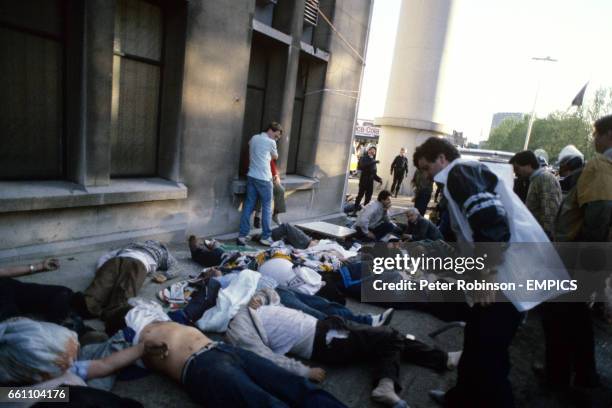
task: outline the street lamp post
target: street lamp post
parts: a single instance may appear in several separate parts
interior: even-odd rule
[[[533,125],[535,118],[535,114],[536,106],[541,84],[541,75],[537,86],[537,87],[533,105],[526,135],[523,150],[527,150]],[[538,61],[549,62],[556,62],[559,60],[551,58],[550,56],[547,57],[532,57],[532,60]]]

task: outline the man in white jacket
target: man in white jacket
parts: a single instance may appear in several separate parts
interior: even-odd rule
[[[461,159],[458,150],[450,143],[443,139],[432,137],[416,148],[413,159],[415,165],[444,187],[444,196],[448,200],[451,222],[458,241],[474,248],[474,243],[489,243],[489,247],[503,253],[502,257],[488,257],[486,264],[487,268],[470,277],[476,280],[523,283],[522,279],[566,279],[567,273],[544,232],[524,205],[500,177],[481,162]],[[512,389],[508,377],[510,366],[508,349],[522,318],[521,312],[531,309],[540,303],[559,294],[553,291],[527,293],[523,290],[500,292],[483,291],[471,293],[474,303],[467,315],[464,337],[464,352],[458,367],[457,385],[446,393],[436,390],[429,392],[433,399],[449,407],[514,407]]]

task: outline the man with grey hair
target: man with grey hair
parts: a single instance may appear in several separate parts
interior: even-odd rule
[[[436,226],[432,222],[421,215],[418,209],[411,207],[406,212],[406,217],[408,222],[404,229],[403,233],[410,236],[408,238],[412,241],[432,240],[433,241],[443,239],[442,235]]]
[[[163,351],[163,343],[146,341],[118,351],[98,359],[77,360],[79,352],[79,344],[76,333],[56,324],[45,322],[40,322],[26,318],[14,318],[0,323],[0,383],[27,385],[58,379],[54,385],[66,384],[84,386],[86,381],[96,378],[106,377],[137,361],[144,355],[152,355]]]

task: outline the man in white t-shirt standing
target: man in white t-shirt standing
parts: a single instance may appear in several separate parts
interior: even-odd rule
[[[278,158],[276,142],[282,134],[283,130],[281,125],[276,122],[271,122],[267,127],[266,131],[253,136],[249,142],[249,169],[247,175],[246,197],[241,218],[239,236],[237,240],[237,245],[245,245],[247,236],[250,229],[250,216],[253,211],[258,198],[262,201],[262,232],[260,243],[267,246],[272,245],[270,223],[271,225],[271,206],[273,189],[272,176],[270,166],[270,161]]]

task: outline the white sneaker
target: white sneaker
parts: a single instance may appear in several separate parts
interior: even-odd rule
[[[265,246],[270,246],[275,242],[270,238],[266,238],[268,239],[261,239],[260,238],[259,243]]]
[[[205,245],[208,249],[212,250],[217,248],[220,247],[220,243],[214,239],[209,239],[211,240],[204,240]]]
[[[247,238],[245,237],[238,237],[236,240],[236,244],[240,246],[246,246],[246,242]]]
[[[394,312],[394,308],[389,308],[382,313],[377,315],[372,315],[372,324],[370,324],[374,327],[378,327],[384,325],[388,325],[391,321]]]
[[[158,291],[157,295],[160,300],[165,303],[170,304],[186,304],[191,296],[192,291],[189,287],[189,282],[185,281],[181,281],[175,283],[168,287],[159,291]]]
[[[448,352],[447,364],[447,368],[450,370],[457,368],[460,359],[462,354],[462,350],[458,351],[452,352]]]

